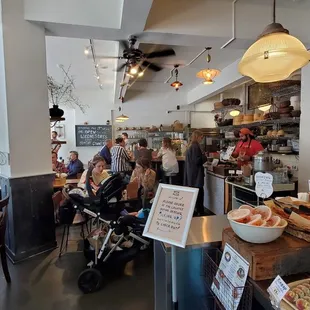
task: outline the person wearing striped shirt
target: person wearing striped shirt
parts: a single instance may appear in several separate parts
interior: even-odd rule
[[[130,157],[126,151],[125,148],[125,142],[123,138],[120,137],[115,140],[115,144],[111,149],[111,171],[114,172],[126,172],[131,171],[131,167],[129,163]]]

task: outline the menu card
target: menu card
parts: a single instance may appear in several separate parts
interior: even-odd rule
[[[255,191],[257,196],[264,199],[267,198],[271,196],[273,192],[273,177],[271,174],[267,173],[257,172],[255,175],[255,183],[256,183],[255,187]]]
[[[238,306],[242,296],[248,273],[249,269],[249,263],[236,251],[228,244],[226,243],[218,270],[215,277],[211,288],[226,310],[235,310]]]
[[[170,185],[160,184],[158,189],[144,230],[143,235],[150,238],[161,241],[184,248],[186,245],[187,236],[189,229],[196,201],[198,193],[198,189],[186,187]]]

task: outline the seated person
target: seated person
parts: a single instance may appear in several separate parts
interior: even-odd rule
[[[70,161],[67,167],[68,173],[68,178],[77,178],[77,174],[81,173],[84,171],[84,167],[82,162],[78,159],[78,152],[74,151],[71,151],[70,154]]]
[[[152,159],[152,150],[148,149],[147,146],[147,140],[144,138],[143,138],[138,141],[138,147],[134,152],[135,161],[136,160],[142,158],[150,161],[151,163]]]
[[[67,169],[63,163],[58,161],[58,154],[56,152],[52,151],[52,168],[54,172],[55,170],[55,172],[60,174],[63,173],[67,173]]]
[[[93,193],[96,194],[96,193],[100,187],[100,183],[109,177],[108,173],[105,169],[105,164],[106,166],[105,160],[101,157],[97,155],[95,155],[91,163],[93,168],[91,177],[90,178],[90,183]],[[78,184],[78,187],[85,189],[87,171],[88,170],[84,171]]]
[[[113,145],[112,144],[112,140],[108,139],[105,144],[102,148],[99,153],[99,157],[100,156],[105,159],[106,165],[111,165],[111,155],[110,151]]]

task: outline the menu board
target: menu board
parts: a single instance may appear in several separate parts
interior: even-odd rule
[[[173,245],[185,248],[188,233],[198,194],[198,189],[186,187],[162,184],[160,184],[155,197],[143,234],[144,236]]]
[[[106,140],[108,139],[112,139],[112,126],[110,125],[76,125],[75,127],[76,139],[76,146],[84,147],[89,146],[104,146]]]

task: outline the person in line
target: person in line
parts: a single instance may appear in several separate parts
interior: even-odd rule
[[[145,138],[141,138],[138,142],[138,149],[134,151],[134,154],[135,160],[141,159],[140,158],[148,160],[150,163],[152,160],[152,150],[148,149],[147,146],[148,146],[147,141]]]
[[[120,137],[115,140],[115,144],[111,149],[111,171],[114,172],[123,172],[125,173],[131,171],[131,167],[129,163],[130,159],[130,157],[126,151],[125,148],[125,143],[124,139]]]
[[[102,148],[99,153],[99,157],[100,156],[105,160],[106,164],[107,165],[111,165],[111,153],[110,151],[112,147],[112,140],[108,139],[109,140],[106,140],[105,144]]]
[[[52,152],[54,152],[58,154],[59,149],[60,151],[61,145],[60,143],[54,143],[59,141],[58,138],[58,133],[56,131],[52,131],[51,136],[51,144],[52,142],[51,146]]]
[[[248,162],[252,160],[252,157],[258,153],[260,151],[264,150],[263,145],[262,147],[261,143],[256,140],[255,140],[253,132],[247,128],[242,128],[239,133],[240,140],[237,144],[233,153],[232,152],[232,157],[237,158],[238,158],[238,166],[240,167],[244,165],[248,164]]]
[[[96,193],[100,187],[100,185],[103,181],[109,177],[109,176],[108,172],[104,169],[106,168],[106,164],[104,158],[100,156],[96,155],[95,155],[91,163],[92,167],[93,167],[91,176],[90,177],[90,183],[93,193],[96,194]],[[78,184],[78,187],[85,189],[86,180],[87,174],[87,170],[85,170],[82,175],[80,180]]]
[[[123,132],[122,135],[122,137],[124,141],[124,146],[125,150],[129,151],[130,149],[130,145],[128,137],[128,134],[125,132]]]
[[[84,167],[82,162],[78,159],[78,152],[74,151],[71,151],[70,154],[70,161],[67,167],[68,173],[68,178],[77,178],[77,174],[81,173],[84,171]]]
[[[63,173],[67,173],[67,169],[63,163],[58,161],[58,154],[55,152],[53,151],[51,152],[52,156],[52,167],[53,171],[60,174]]]
[[[202,216],[205,214],[204,207],[204,169],[203,164],[207,161],[207,157],[203,153],[201,149],[200,144],[203,139],[203,134],[200,130],[195,130],[192,134],[189,146],[186,152],[185,162],[184,169],[184,186],[194,187],[199,189],[196,205],[196,211],[198,215]]]
[[[179,167],[178,162],[176,158],[176,154],[174,149],[173,148],[171,139],[168,137],[164,137],[162,142],[162,146],[157,155],[157,158],[161,158],[162,160],[162,167],[163,173],[162,178],[166,184],[167,182],[165,175],[166,173],[170,173],[175,174],[179,173]]]

